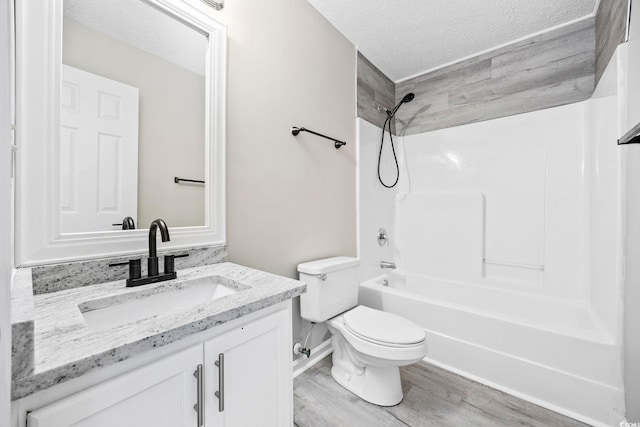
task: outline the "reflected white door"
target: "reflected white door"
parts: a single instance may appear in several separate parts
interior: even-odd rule
[[[139,89],[70,66],[62,65],[60,151],[60,208],[61,232],[69,233],[118,230],[124,217],[131,216],[137,222],[138,129]]]

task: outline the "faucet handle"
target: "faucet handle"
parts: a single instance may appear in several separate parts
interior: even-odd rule
[[[164,258],[164,273],[173,273],[175,270],[175,256],[173,255],[165,255]]]
[[[141,259],[133,259],[129,260],[129,279],[137,279],[141,277]]]
[[[378,231],[377,239],[379,246],[384,246],[385,244],[388,245],[388,236],[386,231],[384,228],[380,228]]]
[[[124,262],[110,263],[108,267],[115,267],[129,265],[129,279],[136,279],[141,277],[141,259],[131,259]]]

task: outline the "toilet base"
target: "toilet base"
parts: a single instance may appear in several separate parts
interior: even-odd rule
[[[394,406],[401,402],[403,398],[399,368],[394,366],[390,367],[366,366],[359,368],[344,361],[336,360],[334,352],[333,363],[331,373],[336,382],[351,392],[363,399],[371,403],[381,406]]]
[[[426,353],[426,342],[404,347],[383,346],[361,339],[350,333],[344,325],[342,316],[337,316],[328,320],[326,324],[331,334],[332,355],[333,365],[331,372],[332,376],[336,382],[357,396],[373,404],[381,406],[394,406],[401,402],[403,398],[399,367],[410,365],[422,359]]]

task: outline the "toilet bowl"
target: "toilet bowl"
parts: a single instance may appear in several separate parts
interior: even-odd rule
[[[301,296],[301,318],[314,322],[325,322],[332,335],[331,340],[333,355],[332,377],[345,388],[368,402],[382,406],[392,406],[397,404],[403,399],[399,368],[419,361],[426,355],[427,349],[424,330],[401,316],[357,305],[358,286],[358,260],[350,257],[336,257],[300,264],[298,268],[300,279],[307,284],[307,292]]]
[[[371,403],[382,406],[392,406],[398,404],[403,398],[400,378],[399,367],[409,365],[419,361],[425,356],[427,351],[424,331],[416,325],[399,316],[362,306],[357,307],[329,320],[327,326],[332,335],[331,340],[333,352],[333,366],[331,372],[333,378],[341,385],[358,396]]]

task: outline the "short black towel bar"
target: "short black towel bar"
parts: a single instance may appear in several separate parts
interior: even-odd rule
[[[305,128],[303,127],[292,127],[292,135],[296,136],[301,132],[307,132],[326,139],[333,141],[334,143],[335,148],[338,149],[342,146],[346,145],[346,142],[338,140],[316,132]]]
[[[195,180],[180,178],[178,177],[174,177],[174,183],[179,184],[177,183],[184,182],[200,183],[204,184],[206,182],[202,180]]]

